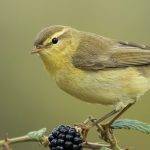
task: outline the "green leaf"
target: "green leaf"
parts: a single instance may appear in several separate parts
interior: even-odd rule
[[[41,129],[37,131],[30,132],[26,135],[28,136],[33,140],[40,141],[42,139],[46,132],[46,128],[42,128],[44,129]]]
[[[127,129],[136,130],[146,134],[150,134],[150,125],[147,124],[139,121],[138,120],[124,119],[122,120],[117,120],[110,126],[114,129]]]

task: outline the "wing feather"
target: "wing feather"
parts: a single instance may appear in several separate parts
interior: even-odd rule
[[[82,39],[80,43],[76,52],[73,57],[73,62],[74,66],[81,69],[90,70],[97,70],[109,68],[116,68],[134,66],[139,66],[150,65],[150,47],[148,46],[138,44],[134,43],[124,42],[121,41],[117,42],[113,40],[97,36],[91,35],[88,34],[86,39]]]

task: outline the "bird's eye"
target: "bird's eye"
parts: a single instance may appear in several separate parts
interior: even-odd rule
[[[53,44],[57,44],[58,42],[58,38],[53,38],[52,41]]]

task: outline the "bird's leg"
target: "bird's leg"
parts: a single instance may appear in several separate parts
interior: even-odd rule
[[[112,149],[116,150],[120,150],[120,148],[117,143],[117,141],[113,133],[113,130],[110,128],[105,128],[100,124],[96,124],[95,126],[97,127],[97,131],[99,134],[99,138],[104,140],[106,142],[110,143],[110,144],[112,148]],[[90,121],[93,123],[94,123],[98,120],[92,117],[89,117]]]
[[[95,126],[98,128],[99,132],[102,132],[102,135],[104,131],[105,133],[104,129],[105,130],[108,128],[110,128],[111,124],[117,119],[127,110],[135,103],[131,103],[129,104],[128,104],[125,108],[121,110],[119,109],[115,109],[109,113],[105,115],[99,119],[96,119],[90,116],[89,118],[85,120],[82,124],[76,125],[74,126],[77,126],[82,129],[82,133],[85,140],[86,142],[87,135],[90,129]],[[113,119],[106,124],[100,125],[99,124],[103,121],[116,114],[117,113],[118,113]],[[89,125],[89,123],[90,122],[93,124]]]
[[[120,111],[121,110],[118,110],[114,109],[114,110],[100,118],[101,119],[98,119],[93,123],[92,124],[90,127],[91,128],[95,126],[101,122],[112,116]]]
[[[103,126],[107,127],[110,127],[112,123],[116,120],[126,111],[134,104],[136,103],[134,102],[132,103],[130,103],[123,109],[110,121],[106,124]]]
[[[107,132],[111,130],[111,126],[113,122],[117,119],[126,111],[135,103],[129,103],[126,107],[119,112],[114,118],[107,123],[105,124],[101,124],[102,129],[103,127],[103,132],[102,130],[101,135],[102,139],[106,140],[105,141],[109,140],[108,135],[109,132]],[[113,139],[112,142],[114,141]]]
[[[99,132],[101,131],[102,132],[103,131],[100,125],[98,124],[101,122],[110,117],[120,111],[118,110],[114,109],[116,110],[114,110],[100,118],[101,119],[95,119],[94,117],[90,116],[88,116],[90,117],[83,122],[83,123],[76,125],[74,126],[81,128],[82,130],[82,134],[85,140],[86,140],[87,135],[90,129],[95,126],[97,127]]]

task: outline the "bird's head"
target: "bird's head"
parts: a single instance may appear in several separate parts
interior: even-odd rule
[[[46,68],[49,72],[54,73],[58,70],[66,66],[70,61],[71,57],[76,49],[79,43],[79,31],[70,27],[66,26],[56,25],[54,26],[50,26],[45,28],[37,34],[37,36],[34,43],[34,47],[32,51],[32,53],[38,53],[44,63]]]

